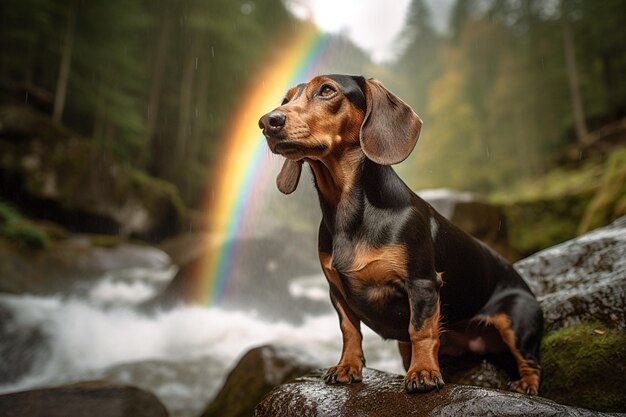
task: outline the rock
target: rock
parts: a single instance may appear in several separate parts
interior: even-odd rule
[[[542,354],[543,382],[540,394],[560,403],[605,411],[626,411],[626,397],[624,390],[626,386],[626,334],[597,323],[585,323],[561,329],[546,336],[542,342]]]
[[[626,215],[610,225],[559,245],[545,250],[516,263],[515,267],[529,284],[539,300],[544,311],[545,327],[548,332],[585,321],[597,321],[626,331],[626,318],[624,312],[626,308]]]
[[[199,416],[206,407],[206,405],[219,391],[223,376],[218,358],[205,356],[196,358],[172,360],[162,359],[119,364],[93,376],[105,380],[127,385],[133,385],[155,394],[166,407],[172,417],[180,417]]]
[[[108,272],[132,268],[163,269],[170,265],[170,258],[162,251],[152,247],[123,243],[107,247],[95,246],[90,238],[85,236],[75,236],[72,238],[58,241],[51,245],[49,249],[38,251],[21,251],[9,245],[0,245],[0,292],[19,294],[25,293],[42,295],[75,290],[80,290],[80,286]]]
[[[550,400],[539,397],[532,397],[511,392],[462,385],[448,384],[439,392],[435,391],[427,394],[409,395],[404,392],[403,377],[365,368],[363,382],[349,385],[326,385],[321,378],[324,370],[318,370],[284,384],[270,392],[257,406],[254,413],[254,417],[321,416],[351,417],[364,416],[372,417],[405,416],[547,416],[602,416],[611,415],[589,410],[561,405]]]
[[[157,179],[117,161],[110,152],[104,151],[92,141],[81,138],[75,133],[52,122],[45,116],[25,107],[5,107],[0,107],[0,188],[3,199],[17,206],[22,213],[32,218],[52,221],[62,225],[71,231],[83,233],[116,234],[154,240],[173,235],[181,230],[185,209],[175,186],[162,180]]]
[[[429,203],[441,214],[461,229],[490,246],[508,259],[516,258],[508,241],[506,219],[503,208],[485,201],[475,194],[444,189],[429,189],[418,191],[418,195]]]
[[[251,415],[255,406],[267,393],[280,384],[309,372],[316,367],[308,356],[291,348],[266,345],[251,350],[244,355],[228,376],[222,389],[204,412],[201,417],[245,417]],[[292,415],[301,415],[297,413]]]
[[[152,394],[135,387],[104,382],[84,382],[76,384],[0,395],[0,416],[11,417],[31,417],[35,416],[58,417],[167,417],[168,413],[162,403]]]

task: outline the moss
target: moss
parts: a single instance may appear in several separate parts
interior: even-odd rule
[[[119,236],[115,235],[91,235],[89,239],[92,245],[96,247],[110,248],[114,248],[127,241],[127,240]]]
[[[603,411],[626,411],[626,397],[623,392],[626,385],[626,334],[597,323],[581,323],[581,324],[559,330],[546,336],[542,343],[543,384],[541,390],[541,395],[563,404],[571,405]]]
[[[620,149],[612,153],[609,158],[606,167],[602,180],[601,186],[595,194],[585,212],[578,231],[581,234],[596,228],[608,224],[613,220],[622,215],[626,214],[626,149]]]
[[[594,193],[589,191],[579,194],[562,196],[558,198],[534,200],[515,203],[504,206],[508,229],[509,241],[515,252],[523,256],[527,256],[542,249],[556,245],[577,236],[579,223]]]
[[[40,227],[36,224],[26,219],[12,207],[4,202],[0,201],[0,238],[5,239],[21,248],[28,249],[42,249],[48,247],[50,243],[50,239],[45,230]]]
[[[522,180],[501,189],[489,195],[489,200],[494,203],[505,204],[511,204],[520,201],[530,201],[559,199],[564,196],[593,193],[598,187],[604,172],[606,161],[598,156],[586,161],[575,168],[557,167],[551,170],[541,177],[529,180]]]

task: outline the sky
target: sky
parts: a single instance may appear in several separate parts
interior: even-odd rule
[[[302,19],[312,20],[321,30],[332,33],[343,33],[357,45],[370,54],[375,62],[383,62],[394,58],[398,51],[399,44],[396,39],[402,30],[411,0],[286,0],[286,4],[293,14]],[[454,0],[426,0],[432,12],[435,25],[439,30],[444,31],[447,21],[448,14]]]

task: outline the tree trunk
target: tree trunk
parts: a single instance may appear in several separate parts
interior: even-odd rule
[[[205,136],[207,130],[208,108],[208,92],[210,77],[210,60],[206,56],[200,61],[197,87],[196,92],[196,104],[194,118],[194,126],[192,138],[188,147],[187,155],[195,161],[200,162],[199,152],[202,150],[201,144]]]
[[[60,122],[63,114],[69,80],[71,60],[72,55],[76,20],[75,12],[72,10],[68,10],[68,20],[61,58],[59,73],[57,80],[53,109],[53,120]]]
[[[175,148],[172,153],[175,157],[173,166],[177,172],[184,164],[183,158],[186,154],[186,150],[191,132],[190,118],[192,107],[193,90],[196,68],[196,55],[192,52],[196,49],[192,47],[189,53],[185,57],[180,87],[179,104],[179,111],[178,126],[176,140],[174,144]]]
[[[570,94],[577,138],[579,143],[583,143],[587,140],[588,132],[578,78],[578,73],[577,69],[574,44],[569,23],[565,12],[563,12],[561,18],[563,33],[565,60],[568,77]]]
[[[156,57],[154,63],[150,93],[147,112],[146,132],[145,141],[144,141],[146,149],[150,150],[154,144],[154,136],[156,128],[165,71],[168,53],[172,32],[172,22],[167,9],[164,9],[160,27],[159,39],[157,45]]]

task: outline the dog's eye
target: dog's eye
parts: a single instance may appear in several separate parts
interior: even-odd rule
[[[321,87],[319,94],[322,97],[329,97],[333,95],[336,91],[334,87],[330,85],[326,84]]]

